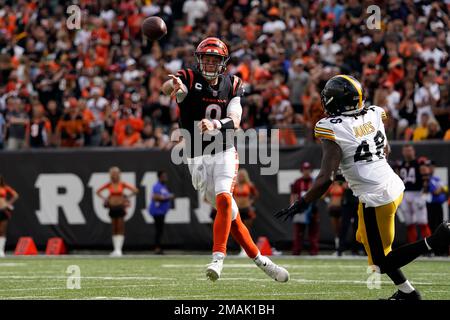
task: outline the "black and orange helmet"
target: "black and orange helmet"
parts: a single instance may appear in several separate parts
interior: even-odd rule
[[[206,79],[210,81],[215,79],[221,74],[225,72],[226,66],[229,59],[229,54],[228,49],[225,43],[219,39],[214,37],[208,37],[202,41],[197,47],[195,52],[195,56],[197,60],[199,70]],[[213,72],[207,71],[206,72],[205,65],[202,61],[202,57],[206,55],[218,56],[222,58],[220,63],[214,64],[215,68]]]

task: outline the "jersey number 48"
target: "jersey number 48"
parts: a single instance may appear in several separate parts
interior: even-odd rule
[[[373,150],[373,146],[372,149],[371,146],[375,145],[375,154],[379,159],[383,159],[385,156],[384,150],[385,142],[385,137],[381,131],[377,131],[373,141],[364,140],[357,148],[354,157],[354,162],[363,161],[369,162],[373,160],[373,153],[370,151]]]

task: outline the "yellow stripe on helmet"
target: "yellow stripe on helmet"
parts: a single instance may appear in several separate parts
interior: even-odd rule
[[[347,80],[354,86],[358,93],[359,97],[359,103],[358,110],[363,108],[362,98],[363,100],[362,93],[362,89],[360,84],[348,76],[346,75],[338,75],[335,77],[341,77]]]

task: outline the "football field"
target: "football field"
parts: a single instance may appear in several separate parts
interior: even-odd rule
[[[209,255],[169,255],[165,256],[133,255],[116,258],[92,256],[28,257],[8,257],[0,260],[0,299],[166,299],[170,300],[185,299],[191,300],[266,299],[351,300],[386,298],[395,292],[395,288],[385,275],[381,276],[380,288],[369,290],[367,286],[367,267],[365,258],[305,257],[273,257],[274,261],[288,269],[290,273],[290,281],[286,283],[278,283],[269,278],[247,258],[227,257],[221,279],[213,283],[206,280],[204,273],[205,266],[210,260]],[[450,300],[450,260],[442,258],[421,258],[403,269],[406,275],[426,300],[443,299]]]

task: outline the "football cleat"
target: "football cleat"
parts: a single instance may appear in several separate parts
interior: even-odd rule
[[[0,257],[5,257],[5,253],[0,251]]]
[[[110,257],[120,257],[122,256],[122,252],[117,250],[114,251],[110,253]]]
[[[422,300],[420,293],[416,290],[415,290],[410,293],[405,293],[399,290],[386,300]]]
[[[212,263],[211,263],[207,265],[206,274],[207,279],[214,281],[218,280],[220,278],[221,272],[223,268],[223,259],[219,259],[217,260],[213,260]]]
[[[260,258],[256,261],[255,262],[258,267],[262,270],[270,277],[276,281],[283,282],[287,282],[289,279],[289,274],[287,270],[282,267],[279,266],[270,260],[268,257],[264,256],[260,256]]]
[[[438,227],[432,235],[427,238],[426,237],[427,242],[432,249],[436,250],[442,247],[445,247],[450,245],[450,223],[447,221],[443,221]]]

